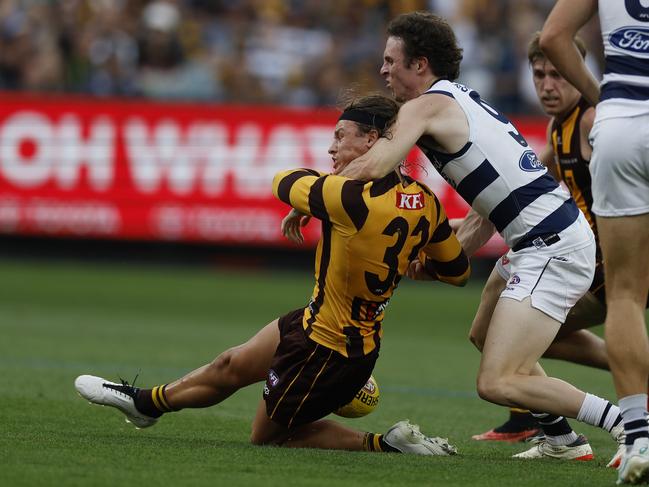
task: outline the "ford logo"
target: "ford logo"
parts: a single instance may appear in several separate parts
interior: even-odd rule
[[[545,167],[534,152],[530,150],[523,152],[519,160],[519,167],[523,170],[529,172],[545,170]]]
[[[636,53],[644,53],[649,54],[649,28],[639,27],[623,27],[612,32],[609,37],[609,42],[615,47],[624,50]]]

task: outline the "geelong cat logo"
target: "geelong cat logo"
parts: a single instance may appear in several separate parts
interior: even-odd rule
[[[539,171],[543,170],[544,166],[533,151],[529,150],[524,152],[521,156],[519,160],[519,167],[523,170],[528,172]]]
[[[633,53],[649,55],[649,28],[641,27],[623,27],[611,33],[609,37],[609,42],[616,48]]]

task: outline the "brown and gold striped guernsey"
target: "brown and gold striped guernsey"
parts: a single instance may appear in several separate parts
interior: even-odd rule
[[[273,181],[273,190],[276,197],[303,213],[311,215],[322,221],[322,235],[316,250],[315,274],[316,282],[312,297],[305,311],[303,326],[311,339],[350,358],[362,356],[379,347],[382,334],[382,320],[392,294],[411,261],[417,256],[434,268],[439,280],[454,284],[464,283],[470,271],[468,261],[448,223],[443,207],[428,187],[405,176],[403,184],[395,171],[384,178],[365,183],[340,176],[321,174],[307,168],[279,173]]]
[[[562,119],[555,118],[552,125],[551,139],[561,178],[565,183],[578,206],[585,216],[595,234],[597,246],[596,251],[596,272],[590,291],[604,303],[604,282],[602,254],[599,242],[595,217],[592,211],[593,200],[591,186],[591,177],[589,169],[589,160],[582,158],[580,143],[580,122],[584,112],[592,106],[582,97],[574,108]]]
[[[576,106],[562,119],[555,118],[553,122],[551,136],[554,152],[557,158],[560,175],[570,191],[579,208],[585,215],[593,231],[597,235],[595,219],[592,210],[593,201],[591,187],[591,178],[589,170],[589,161],[582,157],[580,145],[580,122],[584,112],[592,106],[582,97]]]

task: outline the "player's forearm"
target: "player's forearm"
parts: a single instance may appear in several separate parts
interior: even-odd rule
[[[586,66],[573,40],[579,29],[593,16],[597,9],[597,0],[559,0],[548,17],[541,34],[540,41],[540,47],[564,78],[577,88],[591,104],[595,105],[599,100],[599,84]]]
[[[462,287],[468,282],[470,276],[471,270],[469,261],[465,253],[461,251],[458,257],[449,262],[438,262],[429,258],[425,258],[424,263],[424,270],[436,280],[452,285]]]
[[[389,173],[398,165],[398,161],[395,163],[385,158],[381,159],[373,158],[367,153],[352,161],[339,175],[341,176],[364,181],[381,178]]]
[[[496,233],[496,228],[490,221],[482,217],[471,209],[467,214],[458,227],[456,233],[458,239],[467,256],[471,257]]]
[[[557,42],[551,41],[543,49],[547,57],[564,77],[567,80],[581,92],[588,102],[594,105],[598,103],[600,95],[599,84],[592,74],[588,69],[582,59],[576,47],[572,43],[572,39],[567,39],[572,45],[565,46],[564,41]]]

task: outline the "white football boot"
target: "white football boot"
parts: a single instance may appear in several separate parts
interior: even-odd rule
[[[566,460],[579,460],[583,461],[592,460],[594,457],[592,450],[587,440],[583,435],[579,435],[577,439],[572,443],[568,445],[551,445],[545,439],[528,450],[514,455],[513,458],[528,459],[551,458]]]
[[[141,413],[135,408],[134,399],[138,389],[134,387],[122,380],[122,384],[113,383],[100,377],[88,375],[83,375],[76,378],[75,383],[75,388],[80,395],[91,403],[100,405],[113,407],[121,411],[126,417],[126,421],[131,423],[138,428],[146,428],[154,425],[159,419]]]
[[[623,422],[621,422],[611,430],[610,435],[615,439],[618,444],[618,448],[616,452],[612,458],[606,466],[608,468],[612,468],[617,469],[620,465],[623,455],[626,451],[625,438],[625,434]]]
[[[449,444],[447,439],[436,437],[431,438],[427,437],[420,432],[418,425],[411,424],[408,420],[404,420],[397,423],[388,430],[383,437],[383,441],[400,452],[403,453],[423,455],[453,455],[457,453],[457,449],[453,446]]]
[[[642,482],[645,483],[649,480],[649,438],[644,437],[636,439],[629,451],[623,454],[622,460],[618,470],[618,475],[617,484],[634,484]]]

